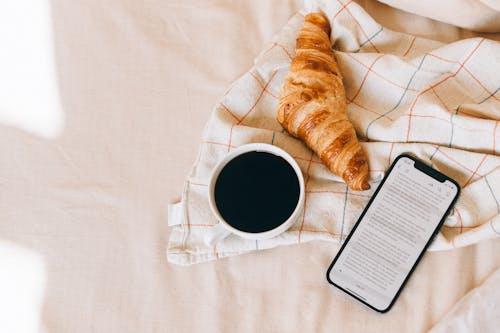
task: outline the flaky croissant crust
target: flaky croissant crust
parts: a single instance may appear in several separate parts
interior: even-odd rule
[[[347,117],[345,92],[340,71],[332,50],[329,37],[330,27],[328,20],[323,14],[315,13],[306,15],[304,25],[296,41],[296,54],[292,61],[290,69],[286,76],[280,92],[278,113],[277,118],[280,123],[290,134],[303,140],[309,148],[315,152],[332,172],[342,177],[349,187],[354,190],[366,190],[370,188],[368,181],[368,162],[365,154],[360,146],[353,126]]]

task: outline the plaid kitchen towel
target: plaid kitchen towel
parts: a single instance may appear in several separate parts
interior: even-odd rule
[[[279,90],[294,54],[295,40],[308,10],[297,13],[258,57],[253,67],[233,84],[214,109],[203,133],[198,156],[183,188],[181,202],[169,207],[168,224],[173,227],[166,255],[171,263],[186,265],[288,244],[297,244],[314,240],[326,240],[340,243],[344,240],[393,159],[404,151],[412,153],[459,182],[463,190],[458,202],[430,249],[439,250],[463,246],[500,236],[500,105],[498,92],[500,88],[500,43],[482,38],[473,38],[447,44],[389,30],[376,22],[359,5],[347,0],[319,0],[309,3],[326,14],[332,26],[331,42],[343,76],[348,100],[348,113],[369,159],[371,190],[363,192],[350,191],[341,179],[329,172],[320,160],[301,142],[285,133],[276,120]],[[246,240],[232,235],[212,247],[202,241],[218,222],[211,213],[208,203],[208,180],[213,167],[230,151],[241,145],[254,142],[271,143],[290,153],[299,163],[306,182],[306,200],[302,216],[290,229],[278,237],[260,241]]]

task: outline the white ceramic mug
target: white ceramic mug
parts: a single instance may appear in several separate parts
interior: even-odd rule
[[[215,167],[211,175],[209,185],[209,204],[212,212],[219,222],[216,226],[212,228],[212,232],[208,233],[205,238],[205,243],[212,246],[228,236],[232,233],[237,235],[243,238],[255,240],[266,239],[274,237],[286,231],[298,218],[303,208],[305,195],[304,182],[302,173],[296,161],[285,151],[273,145],[260,143],[254,143],[241,146],[227,154]],[[273,229],[262,232],[255,233],[242,231],[235,228],[226,221],[221,215],[216,205],[214,192],[218,176],[226,165],[235,158],[241,155],[250,152],[264,152],[273,154],[282,158],[292,167],[296,174],[299,185],[299,197],[296,207],[288,219],[278,226]]]

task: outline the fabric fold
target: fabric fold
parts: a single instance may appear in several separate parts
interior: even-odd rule
[[[412,153],[456,180],[463,188],[463,194],[432,247],[436,251],[475,243],[485,239],[498,237],[498,208],[500,181],[500,132],[499,128],[500,112],[498,78],[500,74],[499,43],[481,38],[469,39],[447,44],[393,31],[381,26],[354,2],[314,1],[313,6],[326,14],[332,26],[331,40],[344,80],[348,102],[348,115],[356,130],[369,159],[372,190],[364,192],[349,191],[340,178],[330,173],[318,158],[304,144],[286,134],[275,119],[280,87],[294,53],[295,39],[302,24],[305,11],[296,14],[257,58],[253,67],[233,84],[215,107],[205,128],[200,144],[198,157],[186,182],[182,196],[183,214],[170,215],[173,226],[167,252],[168,260],[173,263],[187,265],[252,251],[316,240],[342,242],[350,230],[390,164],[402,152]],[[295,158],[308,180],[306,184],[307,204],[299,221],[279,237],[257,242],[230,236],[213,247],[205,246],[203,236],[217,223],[208,206],[208,180],[212,169],[228,152],[241,145],[255,142],[270,143],[282,148]],[[177,216],[183,216],[185,221],[179,222]]]

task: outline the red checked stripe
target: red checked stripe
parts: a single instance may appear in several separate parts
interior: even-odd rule
[[[498,101],[500,100],[498,97],[497,97],[488,89],[480,82],[468,68],[464,66],[464,70],[477,82],[488,94],[489,95]]]
[[[309,190],[311,191],[306,191],[306,193],[317,194],[321,193],[325,193],[336,194],[344,195],[347,193],[344,191],[340,191],[322,190]],[[368,195],[356,193],[352,193],[350,192],[349,191],[348,196],[357,196],[362,197],[369,198],[372,196]]]
[[[294,159],[301,160],[309,162],[310,160],[310,159],[297,156],[292,156]],[[319,164],[323,165],[325,164],[321,161],[319,161],[311,160],[311,163]],[[386,170],[370,169],[369,172],[383,172]],[[223,145],[225,145],[224,143]],[[345,193],[344,191],[343,193]]]
[[[451,111],[448,107],[440,97],[437,93],[433,87],[432,89],[431,89],[433,93],[437,98],[439,101],[444,107],[447,111],[451,112]]]
[[[189,180],[187,180],[187,183],[191,185],[204,187],[208,186],[208,184],[196,183]]]
[[[371,41],[369,37],[365,31],[362,26],[356,18],[350,11],[346,5],[345,9],[353,19],[354,21],[359,27],[366,39],[377,53],[380,53],[378,49],[376,47]],[[343,6],[343,3],[339,0],[336,1],[340,3],[339,4]]]
[[[484,118],[478,115],[473,113],[467,112],[461,109],[458,109],[457,112],[457,114],[464,115],[475,118],[489,119],[488,118]]]
[[[392,141],[391,146],[388,158],[388,164],[390,167],[391,161],[391,159],[393,150],[395,143],[393,142]]]
[[[417,37],[415,36],[414,36],[407,50],[403,55],[404,58],[409,52],[413,46]]]
[[[208,141],[202,141],[202,143],[207,144],[218,145],[231,148],[231,149],[236,147],[237,146],[231,145],[230,147],[227,143]],[[300,157],[296,156],[292,156],[294,159],[307,161],[309,163],[321,164],[324,165],[323,162],[319,161],[315,161],[313,160]],[[369,172],[374,173],[387,171],[384,169],[370,169]],[[314,152],[313,155],[314,157]]]
[[[206,227],[210,228],[215,226],[218,224],[193,224],[189,223],[187,224],[191,227]]]
[[[265,91],[269,85],[271,83],[277,72],[277,70],[275,70],[271,75],[268,81],[263,88],[260,93],[258,97],[254,103],[251,107],[246,113],[240,120],[237,124],[238,125],[242,124],[242,123],[249,114],[253,111],[256,106],[260,101]]]
[[[274,42],[265,52],[264,50],[264,54],[266,54],[276,47],[280,47],[291,61],[292,59],[292,57],[286,48],[282,45],[276,42]]]
[[[447,62],[456,64],[460,65],[460,62],[452,60],[447,59],[436,55],[432,53],[426,53],[430,56],[441,60]]]
[[[291,61],[293,58],[289,51],[282,45],[276,42],[275,44],[283,50]]]
[[[277,43],[276,42],[272,42],[274,43],[267,49],[263,52],[263,54],[267,54],[269,52],[277,46]]]
[[[488,155],[484,155],[483,159],[481,161],[476,168],[468,180],[463,187],[465,188],[470,182],[476,174],[486,159],[487,159]]]
[[[278,97],[269,91],[262,81],[251,71],[247,72],[256,80],[261,87],[266,92],[271,96],[277,99],[278,99]]]
[[[302,232],[319,233],[323,233],[328,234],[335,237],[339,237],[341,235],[338,233],[336,233],[324,230],[311,230],[305,229],[301,231],[304,231]]]
[[[455,207],[455,209],[457,213],[458,219],[459,217],[460,227],[460,233],[464,232],[463,231],[463,220],[460,212],[457,207],[456,209]]]
[[[217,250],[216,245],[214,245],[213,248],[213,252],[216,260],[220,259],[219,258],[219,254]]]
[[[413,88],[405,87],[394,82],[383,76],[377,72],[372,70],[370,71],[375,75],[379,77],[383,80],[395,86],[404,90],[412,91],[417,92],[418,90]],[[343,53],[348,56],[355,61],[364,67],[369,69],[369,66],[366,65],[359,60],[355,58],[352,54],[348,53]]]
[[[348,1],[346,4],[345,3],[342,7],[334,16],[332,20],[332,22],[336,19],[339,14],[344,11],[349,4],[353,2],[353,0]]]
[[[495,96],[494,95],[491,91],[484,86],[481,82],[469,69],[464,66],[464,69],[486,92],[494,98],[494,99],[499,100],[499,98]],[[460,65],[462,65],[463,64],[457,61],[446,59],[442,57],[429,53],[430,56],[434,57],[443,61]]]
[[[218,145],[231,148],[235,148],[235,146],[227,144],[227,143],[218,142],[210,141],[203,141],[201,142],[205,144]]]
[[[316,161],[312,160],[310,161],[310,159],[309,158],[305,158],[296,156],[293,156],[294,159],[301,160],[313,163],[322,164],[322,162],[320,161]]]
[[[369,74],[372,70],[373,66],[383,57],[385,56],[385,54],[381,54],[375,59],[369,67],[363,78],[361,83],[358,89],[354,95],[350,100],[351,102],[354,101],[360,92]]]
[[[410,117],[414,118],[430,118],[446,122],[450,124],[451,124],[451,120],[432,115],[424,115],[414,114]],[[461,129],[465,131],[472,132],[477,132],[484,133],[484,130],[480,129],[476,129],[466,128],[465,127],[454,124],[454,126]],[[409,117],[411,116],[408,114],[404,114],[400,116],[403,117]]]
[[[444,58],[431,53],[428,53],[428,55],[434,57],[438,59],[446,62],[460,65],[485,91],[495,99],[498,101],[500,99],[493,94],[474,74],[466,67],[465,66],[465,61],[463,64],[458,61],[446,59]]]
[[[307,204],[307,194],[304,199],[304,201],[303,214],[300,228],[298,234],[298,243],[301,243],[301,235],[304,225],[305,221],[305,217]],[[305,189],[307,189],[308,182],[310,178],[309,172],[312,164],[312,161],[314,154],[312,151],[311,154],[306,172]]]
[[[464,165],[453,158],[439,149],[438,152],[446,157],[450,160],[452,161],[463,168],[464,169],[472,173],[474,172],[473,170]],[[439,147],[434,147],[437,148]]]
[[[496,132],[498,127],[499,121],[497,120],[494,127],[493,132],[493,146],[492,153],[495,154],[496,152]]]
[[[230,108],[228,108],[221,102],[220,104],[224,110],[228,112],[235,120],[239,122],[240,120],[233,112],[228,109]]]
[[[348,102],[348,104],[353,104],[367,111],[371,112],[380,116],[383,116],[383,114],[377,111],[369,109],[366,107],[354,101],[350,101],[352,102]],[[393,121],[395,121],[392,118],[386,115],[384,118],[386,118],[392,122]]]
[[[267,83],[263,86],[260,87],[262,87],[261,91],[253,105],[250,108],[245,114],[237,123],[232,125],[230,129],[229,136],[229,142],[227,146],[229,152],[232,147],[233,149],[232,143],[233,127],[242,124],[243,122],[246,118],[255,108],[260,101],[263,95],[270,83],[271,83],[277,72],[277,70],[275,70],[271,75]],[[257,81],[260,83],[258,80]]]
[[[229,144],[227,145],[228,151],[229,152],[232,147],[232,139],[233,129],[235,125],[236,124],[232,124],[230,129],[229,136]]]
[[[419,93],[414,100],[410,108],[410,111],[408,115],[408,125],[407,129],[406,142],[409,142],[410,133],[411,129],[411,120],[414,108],[419,98],[427,92],[434,88],[436,86],[446,81],[452,77],[457,76],[455,75],[459,72],[458,71],[454,74],[450,75],[443,79],[433,86],[431,86],[424,90]]]
[[[411,123],[413,111],[416,104],[420,97],[432,89],[436,87],[451,78],[456,76],[465,65],[467,62],[477,50],[482,43],[483,43],[485,39],[483,37],[481,40],[471,52],[464,62],[460,64],[460,66],[454,74],[452,74],[441,80],[435,84],[430,86],[426,89],[419,93],[413,102],[410,108],[407,131],[406,140],[406,142],[409,142],[409,140],[411,129]]]

